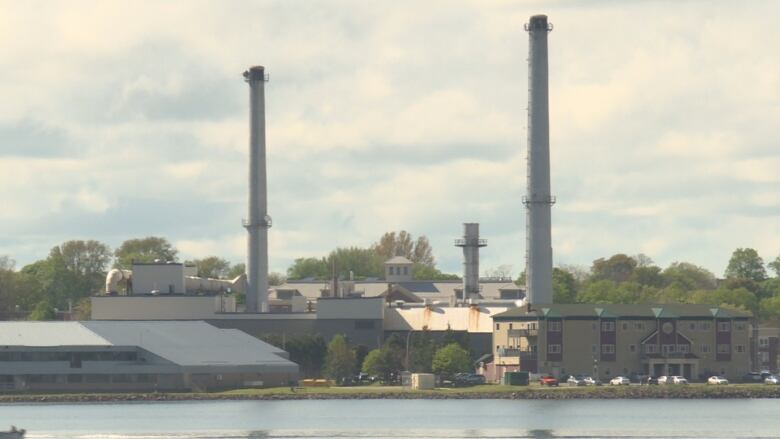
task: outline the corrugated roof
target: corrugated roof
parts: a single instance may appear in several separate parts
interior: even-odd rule
[[[542,305],[532,305],[530,313],[526,307],[513,308],[494,317],[498,318],[535,316],[540,315],[561,317],[565,318],[569,317],[616,318],[627,318],[631,317],[646,318],[680,318],[724,316],[733,317],[752,317],[751,313],[722,308],[704,304],[596,304],[546,304]]]
[[[436,285],[431,281],[410,281],[408,282],[399,282],[398,284],[407,290],[413,293],[436,293],[440,292]]]

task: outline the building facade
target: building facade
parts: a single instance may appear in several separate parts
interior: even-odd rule
[[[604,380],[618,375],[647,374],[655,376],[666,375],[681,375],[696,381],[715,374],[737,379],[750,370],[750,314],[704,305],[674,304],[652,305],[619,305],[561,304],[557,305],[535,305],[513,309],[493,316],[493,359],[491,375],[497,378],[507,371],[521,370],[564,377],[571,374],[587,374]]]

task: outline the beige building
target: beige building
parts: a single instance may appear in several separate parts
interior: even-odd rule
[[[564,377],[570,374],[587,374],[605,380],[614,376],[635,374],[666,375],[682,375],[691,380],[700,380],[714,374],[723,375],[735,381],[750,369],[750,314],[706,305],[674,304],[652,305],[633,305],[555,304],[516,308],[493,316],[493,363],[487,366],[493,379],[498,379],[507,371],[521,370]]]

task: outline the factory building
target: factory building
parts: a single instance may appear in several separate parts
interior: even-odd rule
[[[640,374],[659,375],[681,375],[691,380],[699,380],[715,374],[737,380],[750,369],[750,314],[712,306],[687,304],[629,305],[560,304],[556,305],[532,305],[513,309],[493,316],[493,361],[486,367],[493,379],[498,379],[507,371],[526,371],[564,377],[570,374],[587,374],[604,380],[619,375]]]
[[[94,391],[206,390],[286,385],[289,380],[298,379],[298,366],[289,360],[286,352],[237,330],[220,329],[201,321],[179,322],[86,321],[82,322],[0,322],[0,385],[4,391]]]

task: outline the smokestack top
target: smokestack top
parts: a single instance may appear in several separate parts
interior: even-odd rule
[[[548,23],[546,15],[535,15],[530,18],[530,22],[526,26],[526,31],[547,31],[551,30],[551,26]]]
[[[253,66],[243,73],[244,78],[247,82],[254,81],[264,81],[265,79],[264,66]]]

